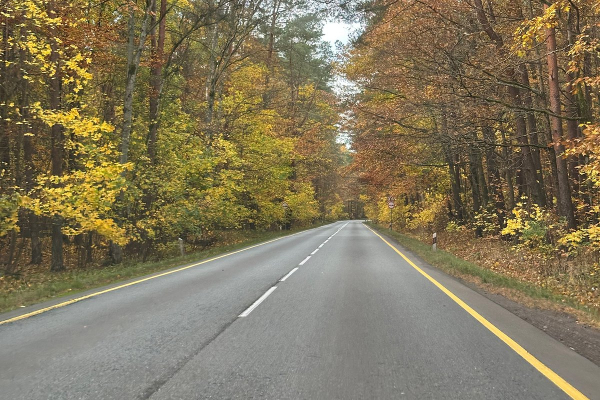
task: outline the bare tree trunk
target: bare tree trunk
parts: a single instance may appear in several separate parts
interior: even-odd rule
[[[559,215],[567,220],[567,226],[572,229],[576,227],[566,162],[564,157],[563,132],[561,116],[560,89],[558,71],[558,64],[556,52],[556,40],[554,28],[546,28],[547,59],[548,65],[550,110],[554,113],[551,117],[553,145],[556,155],[558,182],[558,205]],[[544,9],[549,8],[545,4]]]

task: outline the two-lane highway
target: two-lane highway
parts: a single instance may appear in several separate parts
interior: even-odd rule
[[[94,296],[13,322],[0,323],[0,399],[84,399],[206,399],[369,399],[529,399],[600,398],[600,368],[488,300],[441,273],[420,263],[411,265],[398,252],[359,221],[341,222],[293,235],[191,267]]]

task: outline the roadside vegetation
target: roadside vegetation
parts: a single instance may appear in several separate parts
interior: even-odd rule
[[[10,0],[2,2],[0,44],[0,277],[6,281],[40,272],[46,280],[46,272],[79,271],[123,263],[162,259],[183,239],[185,246],[199,249],[231,243],[233,237],[307,225],[344,216],[344,188],[338,170],[351,161],[346,147],[337,142],[339,111],[336,98],[331,89],[333,55],[329,44],[321,40],[325,6],[295,1],[144,0],[140,1]]]
[[[437,233],[440,247],[484,268],[535,287],[597,313],[600,308],[600,119],[600,33],[597,22],[600,10],[597,0],[540,2],[522,1],[467,2],[427,0],[416,2],[391,2],[373,9],[366,31],[348,54],[343,71],[361,87],[352,106],[354,118],[347,121],[353,139],[354,162],[349,169],[363,182],[362,200],[367,218],[393,228],[430,244],[433,232]],[[394,199],[393,213],[387,205]]]

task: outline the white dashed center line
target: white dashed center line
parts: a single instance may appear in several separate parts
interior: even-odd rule
[[[304,265],[311,257],[312,256],[307,256],[303,261],[299,263],[300,266]]]
[[[239,317],[245,317],[247,316],[271,294],[277,287],[273,286],[266,292],[257,300],[241,314],[240,313]]]
[[[293,269],[287,274],[282,278],[281,277],[280,282],[283,282],[296,271],[298,270],[298,267],[296,267]]]
[[[278,286],[273,286],[259,298],[249,307],[245,311],[241,313],[238,317],[246,317],[266,299]],[[332,235],[320,245],[308,256],[302,261],[298,265],[299,267],[303,265],[316,253],[334,236],[345,227],[349,223],[347,223],[341,227]],[[278,281],[283,282],[300,268],[296,267],[287,274]]]

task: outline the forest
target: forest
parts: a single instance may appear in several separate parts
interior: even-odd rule
[[[230,240],[233,233],[245,230],[274,230],[339,219],[343,212],[339,169],[350,161],[347,149],[337,142],[338,105],[330,87],[333,55],[330,45],[321,40],[323,6],[280,0],[150,0],[144,1],[2,0],[0,20],[2,31],[0,78],[0,269],[13,274],[29,265],[44,265],[54,272],[104,262],[120,263],[124,258],[146,259],[167,254],[181,237],[189,247],[202,248]]]
[[[429,240],[433,232],[503,245],[527,262],[508,271],[543,286],[554,287],[586,303],[600,306],[600,3],[592,0],[376,0],[360,1],[260,0],[1,0],[2,43],[0,50],[0,269],[9,274],[32,265],[46,265],[52,272],[132,258],[144,260],[170,252],[179,238],[199,249],[228,241],[235,232],[276,230],[362,216],[384,225]],[[323,39],[323,25],[336,18],[361,25],[348,44],[335,49]],[[396,199],[393,214],[388,207],[389,197]],[[347,81],[346,90],[334,86],[341,80]]]
[[[600,2],[579,0],[538,1],[504,0],[438,1],[421,0],[375,3],[368,9],[369,23],[347,54],[343,72],[361,88],[352,105],[353,119],[349,121],[355,151],[353,168],[364,184],[362,195],[369,217],[389,225],[388,197],[396,198],[394,229],[408,231],[431,242],[432,232],[444,232],[446,243],[453,240],[458,247],[478,236],[479,244],[463,251],[485,259],[489,248],[505,242],[490,267],[577,298],[580,302],[600,306],[600,157],[600,78]]]

